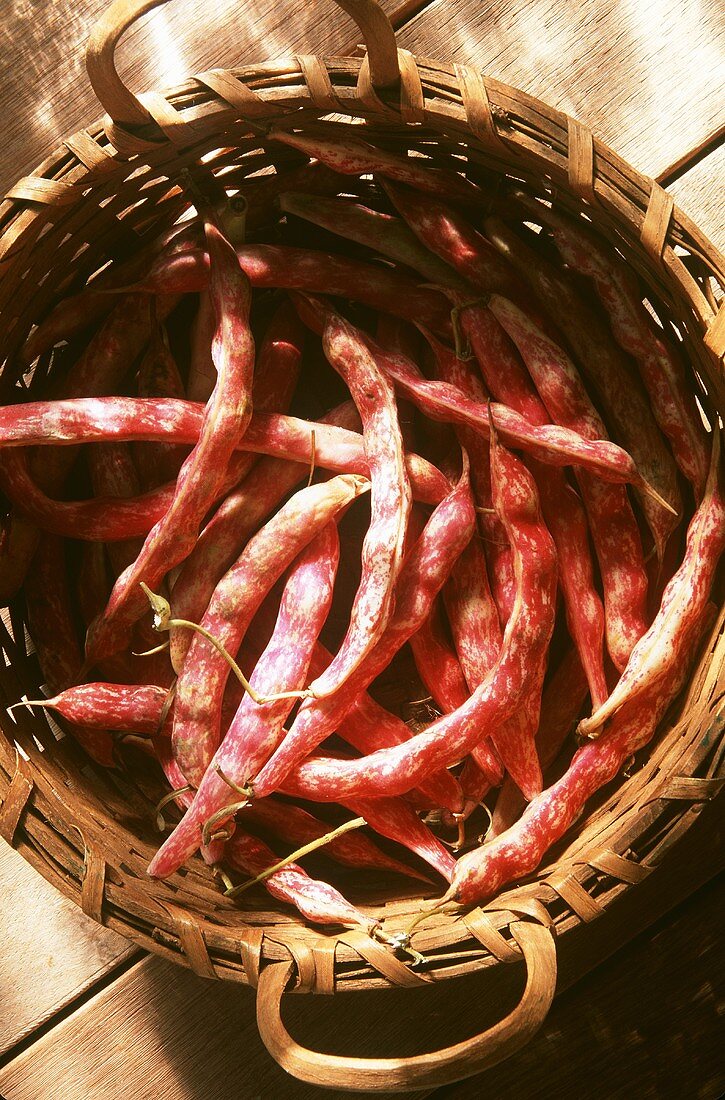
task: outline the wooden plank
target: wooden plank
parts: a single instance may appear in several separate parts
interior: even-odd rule
[[[672,184],[668,189],[673,195],[677,204],[688,214],[719,249],[725,252],[725,210],[723,200],[723,182],[725,178],[725,143],[688,171],[684,176]]]
[[[296,52],[348,53],[361,37],[354,24],[331,0],[316,0],[312,5],[300,0],[260,0],[240,6],[235,0],[218,0],[212,5],[201,5],[195,0],[175,0],[166,7],[153,11],[128,33],[119,50],[119,68],[134,91],[161,90],[211,66],[226,67],[273,59]],[[61,0],[51,4],[16,4],[4,12],[0,36],[0,86],[4,91],[3,160],[0,170],[0,194],[35,167],[69,135],[98,118],[103,113],[89,85],[84,66],[84,48],[92,26],[109,5],[108,0]],[[380,0],[389,15],[406,6],[398,0]]]
[[[210,983],[166,962],[150,957],[131,969],[0,1070],[0,1092],[6,1100],[56,1100],[59,1079],[65,1100],[95,1095],[112,1100],[135,1096],[157,1100],[227,1100],[231,1096],[284,1100],[321,1100],[326,1093],[291,1081],[270,1059],[257,1036],[252,991],[227,983]],[[292,1034],[315,1049],[353,1055],[404,1056],[446,1045],[491,1025],[512,1007],[522,987],[522,969],[516,965],[440,984],[434,994],[429,988],[335,997],[290,997],[285,1004],[285,1020]],[[562,939],[558,950],[563,988],[687,896],[724,865],[723,798],[718,806],[709,806],[686,834],[681,845],[645,883],[624,895],[602,918]],[[687,973],[671,967],[665,950],[647,970],[648,977],[668,989],[666,1011],[670,1017],[679,1003],[679,1028],[688,1028],[690,1001],[677,997]],[[583,1081],[592,1051],[576,1039],[578,1021],[574,1013],[559,1034],[559,1050],[571,1047]],[[618,1034],[601,1028],[595,1033],[599,1059],[619,1057]],[[608,996],[610,967],[601,969],[588,996],[595,1005]],[[642,987],[635,982],[629,1011],[635,1014]],[[652,1023],[652,1058],[656,1058],[661,1044]],[[649,949],[645,942],[631,971],[640,968]],[[533,1095],[524,1087],[518,1095]]]
[[[589,0],[580,4],[563,4],[555,0],[499,0],[481,5],[465,0],[436,0],[398,34],[400,45],[414,52],[483,68],[485,74],[522,89],[589,124],[595,134],[644,173],[654,176],[696,145],[722,122],[725,23],[720,5],[683,2],[613,4],[612,0]]]
[[[229,1100],[231,1095],[251,1100],[311,1100],[321,1093],[290,1078],[268,1057],[257,1034],[251,991],[229,983],[210,983],[159,959],[148,957],[107,990],[103,991],[0,1072],[0,1089],[5,1100],[57,1100],[60,1081],[64,1100],[101,1097],[105,1100],[151,1100]],[[338,1006],[325,998],[330,1031],[334,1032]]]
[[[123,938],[93,922],[49,884],[4,841],[0,846],[0,944],[0,1057],[73,1001],[124,960],[140,952]]]

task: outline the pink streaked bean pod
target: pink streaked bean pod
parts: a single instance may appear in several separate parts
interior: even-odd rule
[[[624,704],[636,700],[653,683],[662,684],[663,677],[671,672],[674,657],[682,648],[681,637],[687,635],[692,623],[702,618],[709,599],[718,563],[725,547],[725,500],[719,458],[720,451],[719,432],[714,434],[711,465],[704,496],[688,527],[685,554],[682,563],[664,590],[660,609],[652,624],[631,652],[628,662],[617,684],[605,702],[594,710],[593,714],[579,723],[578,730],[581,735],[595,737]]]
[[[445,196],[448,201],[480,204],[482,195],[479,188],[461,175],[436,168],[409,157],[400,156],[348,135],[343,136],[321,125],[317,133],[296,133],[286,130],[274,128],[268,132],[267,140],[280,142],[299,150],[337,172],[347,175],[359,176],[374,173],[405,184],[434,195]]]
[[[130,627],[143,613],[147,605],[141,581],[154,591],[166,573],[184,559],[194,544],[201,523],[224,480],[226,466],[252,415],[252,382],[255,353],[249,321],[251,289],[236,260],[233,248],[205,213],[206,240],[212,258],[210,284],[217,320],[212,352],[217,370],[217,385],[205,410],[199,440],[181,469],[169,510],[150,532],[136,561],[117,580],[104,613],[91,626],[86,637],[86,660],[93,663],[122,649]]]
[[[326,482],[313,485],[296,493],[247,544],[238,560],[224,575],[216,587],[201,624],[234,656],[237,652],[251,619],[272,587],[291,563],[325,527],[360,495],[369,490],[369,481],[356,475],[339,475]],[[219,743],[223,691],[230,672],[229,665],[206,638],[194,632],[177,683],[173,736],[174,752],[188,781],[197,786],[201,782],[210,758]]]
[[[292,905],[308,920],[320,924],[339,924],[360,927],[370,933],[377,927],[379,922],[365,915],[345,899],[342,894],[329,884],[311,877],[296,863],[290,863],[267,878],[263,885],[273,897]],[[234,835],[224,846],[224,858],[230,866],[252,876],[260,874],[279,861],[279,857],[262,841],[237,829]]]
[[[499,219],[486,218],[485,235],[530,283],[572,349],[578,364],[602,405],[605,419],[632,456],[644,478],[670,506],[672,511],[668,512],[653,498],[640,492],[640,499],[660,560],[669,535],[677,524],[682,505],[677,481],[675,464],[656,424],[647,396],[627,360],[613,340],[607,326],[564,275],[527,245]]]
[[[395,585],[402,566],[406,533],[412,498],[404,457],[404,447],[393,389],[356,329],[332,312],[327,317],[323,335],[323,348],[328,361],[346,382],[361,418],[365,451],[371,484],[370,523],[363,541],[361,579],[353,600],[348,629],[330,665],[310,686],[318,699],[336,692],[369,653],[385,629],[392,611]]]
[[[164,878],[179,867],[200,845],[203,826],[208,819],[236,797],[228,781],[241,787],[265,763],[284,735],[284,724],[294,704],[294,698],[273,699],[260,705],[248,694],[244,695],[220,746],[213,726],[196,722],[191,726],[192,741],[183,719],[191,690],[206,691],[207,683],[199,679],[197,670],[196,684],[188,684],[192,677],[185,667],[178,683],[172,743],[175,756],[187,779],[198,787],[192,804],[181,822],[162,846],[150,865],[149,874]],[[312,650],[329,611],[339,557],[339,540],[334,522],[328,522],[296,559],[287,579],[272,637],[258,661],[250,681],[255,691],[264,696],[299,690],[305,686]],[[195,655],[193,646],[187,661],[192,662]]]
[[[381,312],[388,312],[414,323],[424,323],[434,331],[444,334],[450,333],[449,307],[443,293],[419,285],[416,281],[396,270],[362,262],[339,255],[282,245],[248,244],[236,249],[239,265],[254,287],[294,290],[310,293],[322,293],[359,302]],[[156,295],[200,292],[209,285],[209,255],[203,250],[193,250],[182,254],[160,259],[132,289]]]
[[[608,315],[613,335],[620,347],[635,359],[650,399],[653,413],[662,432],[669,439],[677,465],[695,488],[698,499],[703,496],[708,470],[707,443],[703,425],[680,357],[672,343],[657,326],[644,305],[633,273],[606,242],[580,220],[568,219],[522,192],[516,192],[515,199],[550,229],[562,258],[570,267],[591,280]]]

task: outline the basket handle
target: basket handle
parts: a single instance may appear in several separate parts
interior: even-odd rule
[[[526,985],[520,1001],[511,1013],[486,1031],[470,1039],[431,1053],[405,1058],[368,1059],[325,1054],[307,1049],[292,1039],[281,1020],[281,999],[294,968],[294,961],[270,964],[260,972],[257,996],[257,1022],[260,1035],[268,1051],[281,1067],[298,1079],[317,1086],[352,1091],[409,1091],[448,1084],[476,1074],[504,1059],[526,1044],[542,1025],[554,996],[557,972],[555,943],[551,931],[540,924],[520,921],[511,924],[511,933],[521,949],[527,969]]]
[[[112,120],[123,127],[143,126],[153,122],[151,115],[120,78],[115,63],[115,49],[124,32],[138,19],[169,0],[114,0],[93,28],[86,49],[86,66],[91,85],[97,97]],[[373,87],[378,91],[395,88],[399,84],[400,74],[394,30],[388,18],[376,0],[335,0],[339,7],[349,14],[358,25],[367,49]]]

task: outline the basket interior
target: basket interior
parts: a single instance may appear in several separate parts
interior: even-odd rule
[[[303,945],[335,950],[335,981],[341,990],[391,984],[338,930],[313,929],[259,888],[231,903],[200,858],[165,882],[150,881],[144,870],[158,843],[153,808],[169,787],[143,757],[126,752],[124,770],[106,772],[92,764],[52,720],[17,710],[14,723],[3,715],[0,736],[0,795],[7,800],[11,784],[21,805],[8,837],[41,872],[94,916],[142,945],[204,972],[206,952],[218,977],[247,981],[251,946],[266,959],[287,958]],[[62,347],[22,374],[16,356],[23,339],[59,298],[76,290],[109,262],[123,259],[182,216],[187,203],[176,182],[183,167],[202,164],[228,192],[239,190],[251,200],[249,240],[283,240],[336,250],[347,246],[315,229],[307,242],[301,225],[279,228],[279,213],[267,199],[275,176],[301,165],[305,159],[285,146],[263,149],[247,123],[195,81],[166,94],[186,126],[183,141],[150,143],[136,134],[136,148],[117,156],[108,133],[121,145],[118,132],[95,126],[83,132],[98,151],[84,163],[80,143],[71,139],[29,178],[59,184],[74,200],[41,198],[44,183],[20,185],[0,207],[0,328],[3,333],[0,401],[30,400],[61,374],[77,347]],[[660,323],[682,342],[703,413],[712,424],[722,408],[722,376],[702,337],[725,286],[721,259],[679,212],[669,224],[666,248],[658,258],[640,242],[645,182],[608,150],[594,149],[603,185],[592,203],[573,192],[567,168],[568,134],[565,117],[494,81],[488,82],[499,138],[487,141],[472,134],[461,106],[456,75],[432,62],[417,59],[427,106],[424,121],[403,123],[398,113],[357,99],[358,60],[336,59],[328,65],[336,95],[351,118],[312,105],[302,74],[291,65],[235,73],[263,99],[275,122],[302,129],[324,124],[344,132],[352,123],[364,124],[366,141],[464,172],[496,200],[504,186],[518,180],[565,212],[588,219],[615,244],[646,285],[646,299]],[[521,905],[544,906],[560,932],[592,917],[637,880],[601,853],[613,853],[637,867],[655,865],[687,824],[688,796],[671,794],[676,779],[715,780],[721,773],[719,705],[722,691],[721,615],[707,640],[688,689],[670,713],[656,741],[631,768],[631,777],[606,789],[530,880],[487,907],[487,920],[503,934]],[[352,902],[399,927],[436,888],[422,894],[411,881],[334,867],[321,855],[308,863],[310,873],[330,876]],[[22,594],[2,613],[0,686],[3,708],[25,697],[36,698],[43,679],[27,628]],[[498,959],[459,917],[432,917],[416,939],[436,977],[453,976]],[[429,718],[413,664],[403,656],[377,696],[411,723]],[[335,377],[318,362],[309,363],[310,384],[294,413],[314,417],[317,390],[326,394]],[[387,209],[372,180],[353,181],[350,189]],[[181,345],[190,320],[183,306],[171,320],[171,335]],[[640,216],[624,216],[628,203]],[[84,490],[80,480],[68,492]]]

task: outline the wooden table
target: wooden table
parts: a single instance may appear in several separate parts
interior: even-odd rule
[[[323,1093],[287,1078],[270,1059],[257,1038],[251,991],[207,981],[142,952],[86,918],[48,885],[6,845],[0,851],[0,1093],[5,1100],[197,1100],[314,1099]],[[724,864],[723,797],[705,808],[684,840],[648,881],[560,946],[560,992],[544,1028],[526,1050],[474,1080],[435,1091],[435,1097],[578,1097],[717,1097],[724,1092],[725,956],[718,942],[725,888],[715,877]],[[725,162],[725,25],[716,4],[669,0],[585,0],[575,7],[547,0],[477,3],[473,0],[384,0],[402,45],[419,53],[472,63],[578,117],[640,170],[659,179],[720,248],[725,242],[719,187]],[[100,0],[62,0],[52,5],[7,4],[0,34],[0,81],[5,109],[0,192],[29,170],[66,135],[98,115],[82,69],[82,50],[89,26],[106,5]],[[207,4],[177,0],[131,33],[123,52],[133,70],[134,88],[163,86],[212,64],[229,65],[293,50],[347,52],[356,43],[351,24],[334,10],[331,0]],[[293,1000],[287,1016],[292,1033],[321,1049],[392,1055],[433,1048],[480,1029],[507,1009],[476,975],[459,983],[443,984],[434,1001],[411,992]]]

